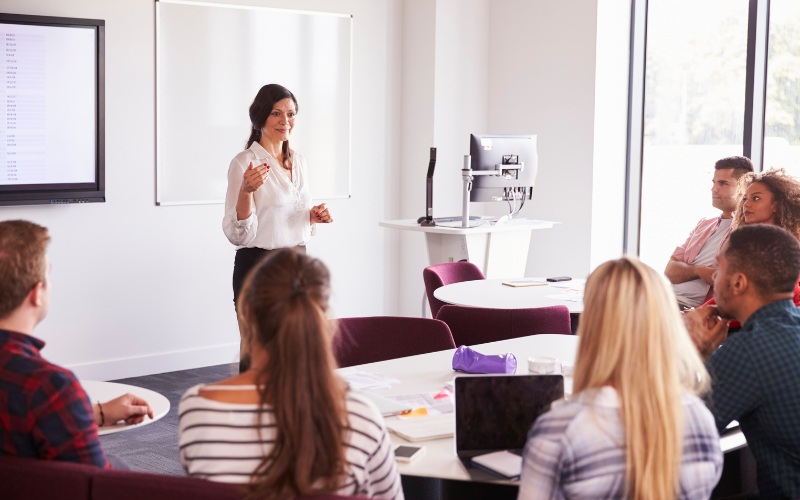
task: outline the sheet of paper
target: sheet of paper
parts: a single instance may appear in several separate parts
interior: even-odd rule
[[[365,371],[357,367],[342,368],[338,370],[339,375],[345,379],[350,387],[355,390],[382,389],[390,388],[393,384],[401,382],[399,380],[376,373]]]
[[[549,285],[554,288],[559,288],[573,290],[585,290],[585,283],[573,281],[563,282],[554,282]]]
[[[577,295],[579,294],[573,294],[563,293],[565,294],[547,295],[543,297],[548,298],[567,301],[574,302],[583,302],[583,294]]]
[[[436,397],[442,393],[432,392],[425,393],[385,396],[383,396],[410,406],[415,409],[426,408],[428,415],[438,415],[454,412],[453,397]]]

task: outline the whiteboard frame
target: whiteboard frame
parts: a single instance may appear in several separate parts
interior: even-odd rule
[[[348,161],[347,168],[348,178],[347,187],[348,195],[313,198],[317,200],[352,199],[352,169],[353,85],[353,15],[327,12],[254,6],[187,0],[154,0],[155,20],[155,41],[154,48],[155,70],[155,140],[156,146],[155,171],[155,206],[175,206],[221,204],[225,204],[225,199],[215,200],[177,201],[165,202],[161,200],[160,186],[161,182],[159,167],[161,156],[161,145],[158,139],[158,135],[161,117],[160,95],[158,91],[159,73],[158,48],[158,37],[161,20],[157,3],[227,8],[242,10],[268,11],[309,15],[320,15],[345,18],[350,18],[349,83],[348,91],[350,103],[348,113]]]

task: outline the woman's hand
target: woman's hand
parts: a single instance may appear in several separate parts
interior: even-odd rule
[[[105,425],[112,425],[123,419],[127,425],[140,424],[146,415],[153,419],[153,410],[146,401],[132,394],[129,393],[122,396],[104,403],[102,403],[102,407]],[[100,414],[98,405],[93,405],[95,419],[98,425],[104,422]]]
[[[330,212],[326,204],[324,203],[314,207],[310,211],[310,224],[319,223],[329,223],[333,222]]]
[[[255,168],[251,161],[248,168],[244,173],[241,190],[247,193],[252,193],[259,189],[266,181],[269,175],[270,168],[268,164],[264,163]]]

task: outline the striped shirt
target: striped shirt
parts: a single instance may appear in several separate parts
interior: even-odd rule
[[[612,387],[604,387],[598,391],[589,391],[576,395],[568,402],[562,403],[537,419],[529,435],[525,450],[518,499],[556,499],[625,498],[626,479],[625,432],[621,422],[618,395]],[[708,499],[722,472],[723,458],[718,434],[713,417],[702,401],[695,396],[683,395],[684,418],[683,452],[681,458],[679,500]]]
[[[268,407],[258,423],[258,404],[235,404],[215,401],[199,396],[202,384],[188,390],[181,400],[179,408],[179,444],[181,460],[189,476],[229,483],[246,483],[274,443],[276,432],[274,417]],[[356,394],[348,393],[346,403],[351,430],[344,454],[349,464],[348,476],[343,487],[337,493],[343,495],[361,496],[373,498],[402,500],[404,496],[391,443],[382,415],[372,402]],[[255,386],[229,386],[214,385],[213,390],[254,390]]]

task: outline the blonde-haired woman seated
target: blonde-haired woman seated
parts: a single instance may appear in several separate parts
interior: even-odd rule
[[[707,499],[720,478],[723,458],[713,416],[697,396],[708,389],[709,377],[677,310],[673,292],[653,269],[632,258],[622,258],[602,265],[590,275],[586,285],[584,310],[579,327],[580,343],[575,364],[573,396],[538,419],[532,428],[525,450],[519,499],[538,499],[628,498],[640,500]]]
[[[179,411],[179,443],[181,460],[190,476],[224,482],[249,484],[249,498],[282,499],[324,493],[402,500],[404,496],[392,446],[381,413],[369,399],[348,391],[346,383],[333,371],[336,367],[331,346],[332,333],[326,314],[330,292],[329,271],[322,262],[290,249],[275,251],[254,266],[246,278],[239,300],[239,311],[251,348],[251,368],[243,374],[218,383],[192,387],[182,398]]]

